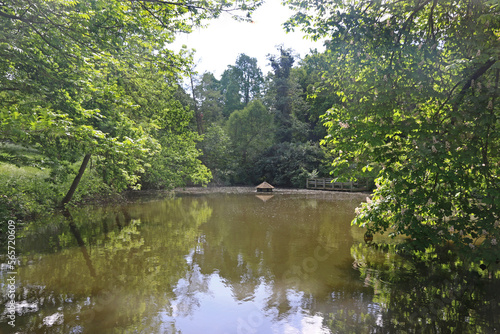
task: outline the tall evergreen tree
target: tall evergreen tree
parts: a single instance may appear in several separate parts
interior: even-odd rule
[[[241,81],[240,89],[243,96],[243,102],[244,106],[248,105],[251,99],[259,97],[261,91],[261,87],[263,82],[262,72],[258,66],[256,58],[252,58],[244,54],[240,54],[237,59],[234,67],[240,77],[240,83]]]
[[[279,49],[280,53],[278,56],[274,55],[270,55],[269,58],[274,73],[273,80],[273,84],[275,92],[275,99],[274,103],[275,113],[275,122],[277,127],[276,138],[277,142],[291,142],[293,133],[292,128],[292,99],[290,95],[291,86],[290,77],[290,73],[295,60],[290,49],[283,49],[282,47]]]
[[[251,100],[260,96],[263,83],[263,79],[262,72],[258,66],[256,58],[252,58],[244,54],[240,54],[237,59],[235,65],[230,65],[224,72],[220,81],[225,104],[224,113],[228,117],[233,111],[243,109]]]

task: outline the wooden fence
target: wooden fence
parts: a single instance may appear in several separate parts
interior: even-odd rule
[[[330,178],[319,178],[315,179],[306,179],[306,188],[309,189],[324,190],[337,191],[358,192],[369,191],[372,189],[372,185],[373,181],[366,179],[355,182],[331,182],[334,180]]]

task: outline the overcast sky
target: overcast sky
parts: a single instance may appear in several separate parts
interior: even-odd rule
[[[214,73],[218,79],[228,65],[234,65],[239,53],[243,53],[258,60],[258,65],[262,70],[264,74],[271,70],[266,55],[278,53],[276,46],[283,44],[285,48],[291,48],[303,58],[311,49],[323,50],[323,43],[309,40],[303,38],[304,34],[300,32],[286,33],[281,25],[294,13],[286,7],[282,6],[280,0],[266,0],[265,4],[256,11],[253,16],[253,23],[245,22],[238,22],[226,15],[211,21],[207,28],[199,29],[190,34],[180,35],[173,47],[177,48],[184,43],[189,48],[196,48],[195,61],[197,65],[196,70],[200,73],[207,71]]]

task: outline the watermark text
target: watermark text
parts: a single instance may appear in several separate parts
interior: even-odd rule
[[[12,220],[8,220],[7,239],[7,266],[8,270],[7,275],[7,294],[6,313],[8,320],[9,318],[8,324],[13,327],[15,327],[16,313],[16,288],[17,274],[16,267],[17,263],[16,244],[16,223]]]

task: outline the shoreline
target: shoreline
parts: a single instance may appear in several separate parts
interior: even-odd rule
[[[257,192],[255,186],[225,186],[221,187],[192,187],[176,188],[171,191],[175,194],[194,194],[192,195],[200,194],[216,194],[220,193],[227,194],[257,194],[262,195],[303,194],[312,195],[316,194],[340,196],[362,195],[369,196],[373,192],[345,192],[339,191],[317,190],[298,188],[274,188],[272,192]]]

